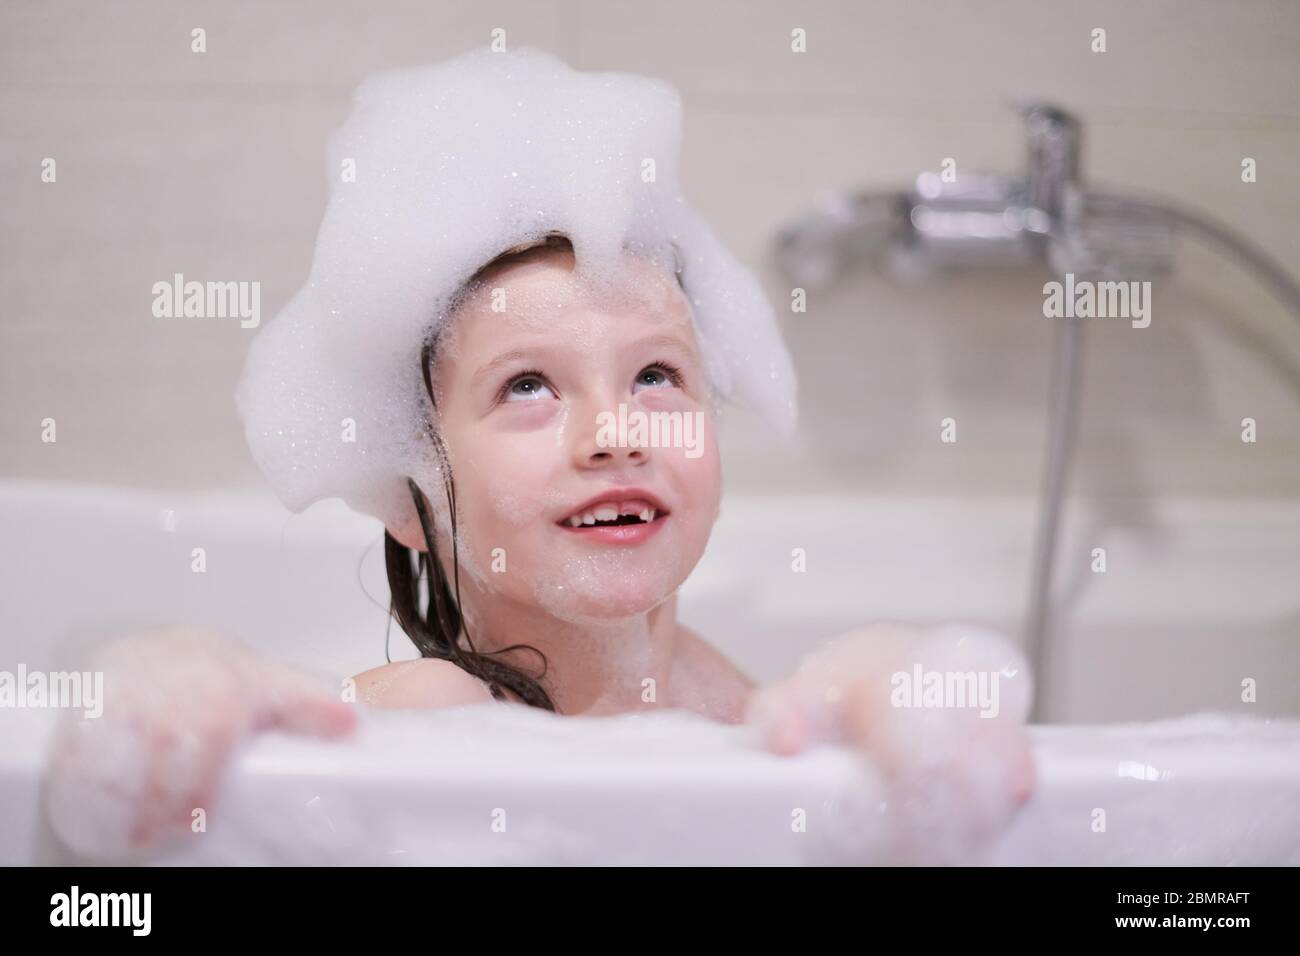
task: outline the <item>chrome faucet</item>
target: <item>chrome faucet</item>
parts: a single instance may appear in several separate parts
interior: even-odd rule
[[[1165,273],[1172,266],[1177,214],[1163,207],[1083,189],[1079,176],[1081,131],[1078,121],[1051,105],[1033,104],[1022,107],[1028,146],[1027,170],[1023,179],[984,173],[964,173],[949,180],[939,172],[923,172],[909,191],[856,194],[833,199],[778,233],[774,255],[782,274],[803,287],[822,288],[863,262],[883,259],[890,270],[914,278],[952,269],[1022,267],[1040,261],[1057,273],[1071,272],[1112,280]]]
[[[773,251],[778,270],[794,285],[814,289],[830,287],[840,276],[865,264],[883,266],[897,276],[915,281],[944,272],[1040,265],[1054,275],[1101,281],[1148,280],[1172,269],[1179,235],[1192,234],[1222,249],[1256,274],[1288,308],[1300,317],[1300,285],[1270,257],[1223,226],[1177,207],[1083,187],[1080,175],[1081,125],[1073,116],[1050,104],[1033,103],[1020,106],[1027,133],[1028,163],[1023,179],[980,173],[952,176],[923,172],[909,191],[847,194],[828,201],[778,233]],[[1043,679],[1051,672],[1050,603],[1059,522],[1075,443],[1082,321],[1064,316],[1056,320],[1047,454],[1025,634],[1026,653],[1038,679],[1031,719],[1041,721],[1044,715]]]

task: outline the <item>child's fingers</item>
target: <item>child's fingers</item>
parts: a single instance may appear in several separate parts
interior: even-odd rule
[[[252,729],[279,729],[328,738],[348,732],[356,724],[354,710],[308,676],[283,666],[261,663],[243,670],[222,694],[206,694],[191,700],[178,713],[153,712],[147,721],[149,758],[129,839],[133,850],[146,850],[191,826],[195,809],[210,811],[236,745]]]
[[[268,726],[294,733],[326,739],[332,739],[349,735],[355,730],[358,715],[353,707],[339,700],[326,698],[308,698],[289,703],[270,712]]]
[[[257,715],[257,728],[262,729],[281,729],[289,732],[328,739],[348,735],[356,728],[357,716],[355,708],[342,700],[340,694],[327,688],[311,675],[277,665],[269,665],[264,677],[265,681]]]
[[[764,746],[771,752],[785,756],[794,755],[806,748],[808,741],[808,728],[806,720],[798,708],[793,706],[790,694],[782,687],[768,687],[755,692],[751,699],[746,718],[746,722],[757,728]]]
[[[262,660],[239,646],[204,634],[168,633],[124,640],[104,649],[100,660],[113,696],[101,718],[65,724],[51,756],[46,797],[47,814],[54,831],[66,845],[87,857],[106,859],[149,848],[190,823],[194,810],[215,798],[236,744],[253,729],[273,727],[330,739],[351,732],[357,720],[354,710],[324,683],[281,664]]]
[[[804,677],[785,681],[754,692],[747,714],[747,722],[757,727],[767,749],[781,755],[793,755],[815,745],[844,742],[840,716],[842,689],[839,685]]]
[[[228,688],[224,692],[197,696],[168,708],[151,711],[146,722],[145,744],[148,762],[136,805],[136,818],[130,834],[131,845],[137,849],[147,848],[162,838],[179,832],[182,824],[192,820],[195,791],[215,791],[213,784],[223,773],[235,744],[249,729],[251,720],[241,695]]]

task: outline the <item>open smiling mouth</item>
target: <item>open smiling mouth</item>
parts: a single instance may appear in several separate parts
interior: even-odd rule
[[[626,543],[645,539],[659,529],[670,514],[660,503],[643,498],[629,498],[619,499],[610,498],[586,504],[556,524],[564,530],[596,539]]]

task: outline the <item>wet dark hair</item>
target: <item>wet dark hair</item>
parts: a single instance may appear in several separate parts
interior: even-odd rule
[[[540,682],[548,667],[544,653],[529,645],[517,644],[491,652],[477,652],[460,610],[458,541],[455,487],[442,439],[432,419],[427,426],[431,440],[438,446],[450,517],[452,577],[449,581],[439,559],[431,505],[415,481],[406,479],[419,519],[427,551],[415,551],[398,542],[385,528],[384,538],[386,566],[391,595],[390,613],[423,656],[448,661],[487,683],[494,698],[505,699],[504,687],[528,705],[555,712],[555,705]],[[446,314],[453,314],[488,272],[542,248],[573,251],[570,239],[558,234],[548,234],[539,241],[510,248],[479,268],[450,300]],[[513,650],[529,650],[541,660],[541,670],[535,676],[496,658]],[[432,409],[438,408],[430,374],[437,340],[430,337],[421,348],[421,372]],[[420,597],[422,579],[426,582],[428,601],[422,612]],[[463,631],[466,647],[462,647],[459,638]]]
[[[438,557],[431,505],[415,481],[406,479],[419,519],[427,551],[415,551],[398,542],[385,528],[385,560],[391,595],[390,613],[423,656],[448,661],[487,683],[494,698],[505,699],[503,688],[510,690],[526,704],[555,712],[555,705],[540,682],[548,667],[544,653],[529,645],[517,644],[492,652],[478,653],[460,611],[458,543],[455,488],[442,439],[432,419],[427,424],[428,435],[438,447],[450,517],[452,578],[448,579]],[[544,250],[573,251],[572,240],[560,233],[548,233],[539,239],[509,248],[479,268],[450,299],[444,313],[452,316],[489,272]],[[424,343],[420,357],[423,380],[433,411],[437,409],[431,374],[437,340],[433,336]],[[495,658],[513,650],[529,650],[541,660],[541,669],[535,676]],[[675,272],[678,285],[685,291],[680,252],[674,243]],[[421,581],[426,581],[428,602],[421,611]],[[463,631],[466,647],[462,647],[459,638]]]

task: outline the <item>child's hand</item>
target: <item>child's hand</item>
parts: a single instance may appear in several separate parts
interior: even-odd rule
[[[209,813],[225,767],[237,742],[251,732],[276,729],[326,738],[348,734],[357,723],[353,708],[311,676],[257,656],[240,645],[212,635],[185,631],[164,631],[118,641],[104,648],[92,666],[104,674],[104,712],[98,719],[73,718],[61,728],[50,761],[46,806],[55,831],[75,852],[102,859],[151,849],[165,839],[189,830],[197,808]]]
[[[1020,651],[1006,639],[985,629],[961,625],[925,628],[889,624],[872,626],[834,640],[808,657],[793,676],[754,693],[746,719],[759,727],[768,748],[778,753],[793,754],[819,743],[842,743],[862,749],[881,771],[900,822],[898,853],[905,859],[933,862],[959,861],[1000,830],[1034,791],[1034,772],[1029,741],[1023,723],[1031,698],[1030,676]]]

